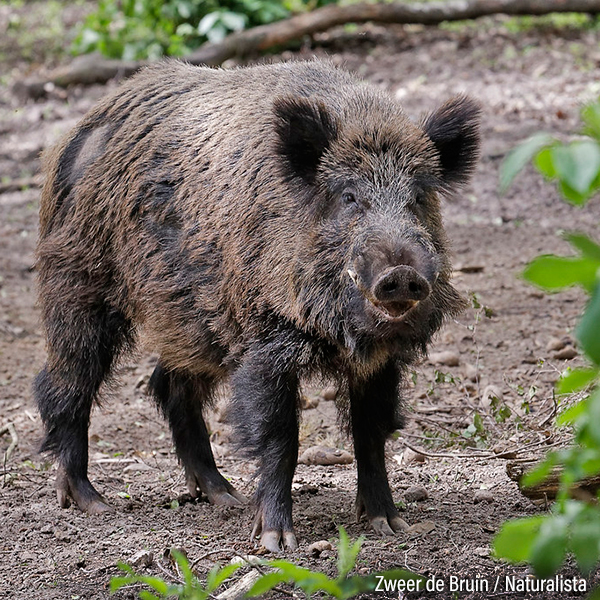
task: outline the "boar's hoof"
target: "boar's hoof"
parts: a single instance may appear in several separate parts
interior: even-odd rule
[[[269,551],[276,554],[281,553],[283,546],[283,550],[297,550],[298,544],[294,531],[290,530],[263,529],[262,520],[262,512],[259,510],[255,518],[251,538],[253,540],[260,534],[260,544]]]
[[[114,510],[94,488],[86,477],[76,482],[68,476],[64,469],[60,467],[57,474],[55,487],[59,504],[61,508],[69,508],[71,505],[71,500],[81,510],[90,514],[100,514],[113,511]]]
[[[368,519],[374,531],[379,535],[383,537],[388,536],[392,536],[399,532],[406,531],[410,526],[402,519],[398,516],[388,517],[382,516],[378,516]]]
[[[248,499],[240,493],[228,482],[223,477],[219,475],[220,479],[219,483],[208,482],[202,483],[196,475],[192,473],[187,473],[186,478],[187,487],[190,494],[194,498],[198,498],[203,491],[211,504],[222,506],[240,506],[248,503]]]
[[[393,505],[386,510],[387,514],[383,515],[369,516],[367,512],[369,522],[375,532],[382,537],[387,536],[392,536],[397,533],[406,531],[410,526],[401,518]],[[358,523],[362,516],[366,511],[364,502],[360,494],[357,497],[355,508],[356,520]]]
[[[299,547],[294,532],[288,531],[281,532],[272,530],[269,530],[262,533],[260,540],[261,546],[273,553],[280,553],[282,549],[280,543],[283,543],[283,550],[295,550]]]

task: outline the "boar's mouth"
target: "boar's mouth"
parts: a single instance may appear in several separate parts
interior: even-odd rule
[[[388,303],[384,305],[376,301],[371,300],[371,298],[366,298],[377,314],[387,321],[401,321],[410,310],[419,304],[419,300],[409,300],[402,302],[396,302]]]
[[[430,291],[429,285],[425,283],[427,290],[422,294],[423,298],[409,298],[383,302],[375,297],[371,290],[365,287],[361,282],[356,272],[349,268],[347,272],[350,278],[358,290],[365,299],[366,306],[383,321],[390,322],[401,322],[411,310],[418,306],[421,300],[428,296]]]

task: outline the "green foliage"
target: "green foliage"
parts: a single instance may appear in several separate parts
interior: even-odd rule
[[[308,597],[319,591],[324,592],[330,597],[342,600],[354,597],[360,593],[374,591],[380,578],[395,580],[419,580],[424,578],[405,570],[396,569],[366,576],[348,576],[354,566],[364,538],[359,538],[356,542],[352,543],[343,527],[340,527],[340,539],[338,545],[337,578],[330,578],[323,573],[311,571],[284,560],[278,560],[266,562],[267,566],[278,569],[260,578],[249,591],[246,597],[258,597],[282,583],[292,584],[303,591]]]
[[[171,598],[177,598],[181,600],[205,600],[229,577],[242,565],[235,564],[222,567],[215,565],[208,575],[205,587],[197,580],[193,574],[186,558],[182,553],[172,550],[173,555],[178,566],[184,577],[184,584],[170,585],[160,578],[135,574],[131,566],[119,562],[119,568],[128,575],[118,577],[112,577],[110,584],[110,591],[114,592],[123,587],[141,582],[159,594],[157,595],[145,590],[140,590],[139,597],[143,600],[155,600]]]
[[[325,574],[300,567],[288,561],[282,560],[262,561],[260,566],[276,570],[263,574],[245,596],[249,598],[261,596],[282,583],[288,583],[303,591],[308,597],[317,592],[323,592],[331,597],[343,600],[353,597],[360,593],[374,591],[382,576],[385,580],[423,580],[423,577],[402,569],[396,569],[365,576],[349,576],[355,564],[364,538],[351,542],[344,528],[340,526],[340,539],[338,545],[337,578],[330,578]],[[137,575],[129,565],[120,563],[119,567],[128,575],[111,578],[110,587],[111,593],[127,585],[140,583],[150,587],[157,595],[145,590],[139,591],[139,597],[143,600],[157,600],[171,598],[182,600],[205,600],[211,596],[214,591],[242,565],[237,564],[221,567],[217,565],[209,572],[205,587],[194,576],[185,557],[180,552],[172,551],[178,566],[184,577],[184,583],[179,585],[170,585],[158,577]]]
[[[568,552],[573,554],[581,571],[588,574],[598,563],[600,556],[600,506],[594,498],[588,503],[570,498],[570,491],[577,482],[600,473],[600,388],[598,384],[600,373],[600,246],[587,236],[580,233],[571,233],[565,236],[578,255],[569,257],[549,255],[537,257],[526,268],[523,275],[526,280],[548,291],[554,291],[575,285],[581,286],[591,297],[575,331],[579,345],[591,363],[589,367],[566,371],[556,386],[559,394],[566,394],[588,390],[587,398],[559,414],[557,426],[572,426],[575,440],[571,447],[548,454],[545,460],[524,478],[523,484],[531,486],[540,483],[558,466],[560,474],[557,501],[550,514],[505,523],[494,542],[496,555],[515,562],[530,562],[538,576],[548,577],[557,571]],[[562,143],[545,134],[537,134],[511,152],[504,163],[501,175],[501,186],[505,189],[522,168],[530,162],[548,179],[554,181],[565,199],[575,205],[581,206],[600,190],[600,101],[585,107],[581,114],[584,126],[581,138],[568,144]]]
[[[553,31],[569,29],[574,30],[597,28],[598,24],[598,19],[593,15],[572,12],[570,13],[552,13],[540,16],[529,16],[529,15],[513,17],[509,19],[504,23],[504,27],[509,31],[513,33],[520,33],[534,30],[549,31]]]
[[[288,17],[293,13],[306,11],[336,1],[332,0],[99,0],[97,10],[86,19],[73,45],[73,52],[78,53],[97,51],[109,57],[131,60],[138,59],[155,59],[164,55],[181,56],[207,41],[218,42],[230,33],[254,26],[273,22]]]

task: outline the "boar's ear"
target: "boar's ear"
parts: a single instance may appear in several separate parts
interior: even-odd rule
[[[423,128],[438,150],[442,169],[442,177],[445,185],[451,187],[456,184],[460,185],[466,182],[473,171],[479,155],[479,129],[481,109],[478,103],[463,95],[452,98],[426,118],[423,124]]]
[[[314,179],[319,161],[337,134],[337,127],[336,120],[323,103],[319,101],[301,97],[280,97],[275,99],[273,106],[275,117],[275,127],[277,135],[277,151],[286,159],[294,174],[298,175],[310,183],[314,183]]]

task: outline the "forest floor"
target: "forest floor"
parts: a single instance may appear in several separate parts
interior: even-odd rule
[[[423,524],[415,533],[382,539],[354,520],[355,465],[319,466],[299,465],[293,484],[295,526],[301,547],[287,557],[303,566],[333,574],[336,558],[334,549],[313,557],[307,546],[322,539],[334,542],[342,525],[353,539],[366,536],[356,565],[360,574],[397,567],[448,580],[452,576],[463,582],[463,591],[420,594],[432,598],[581,598],[570,593],[513,593],[506,589],[506,575],[524,582],[529,576],[528,567],[507,565],[491,556],[491,541],[504,520],[538,513],[548,508],[533,505],[506,474],[506,462],[539,458],[550,448],[569,442],[569,432],[553,427],[555,413],[574,400],[555,396],[553,386],[563,369],[584,363],[573,347],[572,332],[586,299],[578,290],[547,296],[518,278],[526,263],[540,253],[569,252],[559,233],[566,229],[597,232],[600,204],[593,202],[583,209],[571,208],[531,169],[525,169],[505,196],[498,195],[498,169],[508,149],[539,129],[565,137],[579,130],[579,107],[600,94],[600,31],[588,28],[514,27],[516,21],[499,17],[446,28],[368,26],[329,33],[295,51],[269,57],[273,61],[327,56],[398,98],[412,117],[418,118],[453,94],[465,92],[483,103],[482,160],[466,193],[445,204],[445,221],[454,256],[456,286],[472,299],[472,308],[446,326],[433,343],[430,357],[415,368],[405,390],[407,425],[387,446],[389,476],[393,493],[408,524]],[[40,189],[33,186],[0,194],[0,428],[12,422],[19,443],[0,469],[0,597],[26,599],[108,599],[110,578],[119,573],[117,565],[147,550],[154,557],[138,570],[174,581],[178,575],[165,556],[171,547],[183,548],[202,578],[215,562],[227,562],[236,554],[256,554],[257,546],[250,538],[252,508],[222,508],[185,500],[185,482],[173,450],[168,428],[144,390],[156,358],[143,352],[122,365],[120,380],[93,414],[90,432],[90,479],[116,509],[111,515],[90,516],[57,506],[54,488],[55,466],[36,451],[43,430],[31,394],[32,379],[46,360],[36,301],[34,261]],[[43,67],[4,48],[0,98],[0,182],[34,178],[39,172],[39,155],[116,84],[52,91],[43,101],[25,101],[12,94],[12,84],[24,74]],[[334,403],[323,398],[319,387],[309,386],[304,390],[315,406],[302,412],[301,451],[317,443],[353,451],[350,443],[337,428]],[[218,409],[211,417],[212,438],[220,470],[248,497],[254,491],[253,464],[235,455],[230,445],[232,434]],[[411,486],[425,487],[427,498],[415,501],[404,496]],[[443,350],[453,354],[452,365],[434,364]],[[8,432],[0,437],[0,458],[12,441]],[[138,587],[115,593],[114,598],[135,598]],[[560,573],[565,578],[577,575],[569,562]],[[272,598],[290,598],[289,592],[273,592]],[[383,592],[372,597],[403,597]],[[9,13],[0,11],[0,28]],[[599,584],[595,573],[586,583]],[[415,456],[408,445],[425,453]]]

